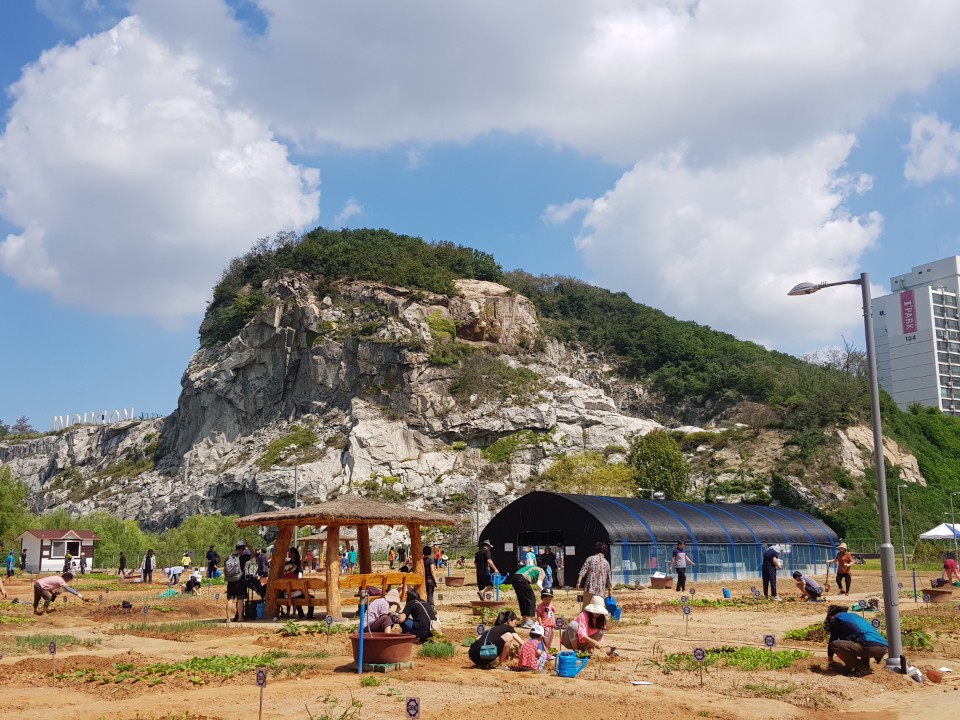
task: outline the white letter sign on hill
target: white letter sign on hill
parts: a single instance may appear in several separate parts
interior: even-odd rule
[[[53,417],[53,431],[63,430],[73,425],[85,424],[102,425],[108,425],[117,423],[126,420],[131,420],[135,419],[134,407],[129,409],[84,413],[81,418],[80,414],[57,416]]]

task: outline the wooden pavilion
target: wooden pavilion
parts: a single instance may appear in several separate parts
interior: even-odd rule
[[[328,502],[244,516],[237,520],[238,527],[265,526],[277,526],[278,534],[275,544],[275,553],[279,560],[271,563],[266,596],[266,617],[276,617],[279,592],[286,592],[289,599],[294,589],[300,589],[307,599],[293,604],[326,605],[326,613],[340,619],[342,612],[340,565],[338,554],[328,552],[325,562],[325,578],[314,581],[300,580],[301,587],[294,588],[281,580],[283,568],[283,555],[292,542],[295,527],[326,525],[326,540],[330,548],[339,547],[341,527],[356,527],[358,549],[358,562],[361,575],[360,588],[364,588],[368,579],[373,579],[369,527],[378,525],[405,526],[410,534],[412,567],[420,592],[424,592],[422,526],[453,525],[457,518],[445,514],[416,510],[393,504],[378,502],[357,496],[347,495]],[[325,590],[324,602],[316,602],[308,596],[310,590]],[[352,586],[356,587],[355,576],[350,576]],[[375,578],[384,581],[390,578]]]

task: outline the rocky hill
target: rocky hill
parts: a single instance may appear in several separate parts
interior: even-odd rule
[[[844,501],[843,478],[862,478],[872,449],[870,429],[856,426],[834,432],[832,441],[840,474],[801,472],[785,451],[786,434],[752,423],[748,404],[698,409],[703,427],[684,426],[662,411],[655,420],[636,416],[637,408],[657,408],[657,397],[642,384],[619,378],[607,359],[546,337],[529,300],[497,282],[457,279],[455,294],[440,294],[366,281],[343,281],[325,287],[303,272],[284,271],[242,292],[259,294],[262,306],[232,339],[198,349],[184,374],[177,411],[163,420],[131,421],[104,427],[75,427],[50,437],[19,444],[0,444],[0,455],[29,486],[34,510],[63,507],[76,514],[101,509],[138,520],[149,530],[171,526],[198,512],[247,513],[292,506],[295,486],[301,499],[329,499],[347,492],[453,512],[480,523],[517,495],[543,485],[540,475],[560,454],[596,449],[611,461],[622,460],[631,438],[667,424],[678,434],[694,470],[694,492],[712,500],[790,500],[826,509]],[[888,441],[888,461],[900,467],[904,481],[924,483],[915,458]]]

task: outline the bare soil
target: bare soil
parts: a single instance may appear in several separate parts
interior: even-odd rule
[[[788,578],[781,582],[782,603],[753,601],[751,587],[759,581],[726,582],[736,603],[713,604],[722,598],[721,583],[692,583],[692,613],[684,618],[676,590],[617,591],[624,614],[606,636],[621,656],[595,655],[577,678],[472,668],[461,641],[475,635],[479,618],[470,613],[471,588],[440,590],[439,610],[448,637],[458,648],[453,659],[415,658],[415,669],[386,674],[356,675],[346,634],[283,636],[284,621],[224,624],[225,601],[208,594],[201,598],[158,598],[165,586],[116,588],[99,601],[100,589],[87,592],[94,602],[59,602],[51,615],[33,618],[31,580],[18,578],[6,584],[11,596],[22,604],[0,603],[0,659],[4,688],[0,719],[51,716],[72,720],[178,718],[182,720],[227,720],[258,717],[260,695],[253,670],[228,678],[201,671],[178,671],[152,676],[150,667],[216,656],[253,656],[276,650],[287,653],[270,672],[264,695],[263,718],[405,718],[407,698],[419,698],[422,717],[477,720],[501,717],[543,717],[566,720],[660,717],[747,720],[794,718],[809,720],[865,720],[957,717],[960,704],[960,593],[952,604],[923,606],[904,590],[901,607],[905,627],[919,625],[930,635],[933,648],[907,652],[910,663],[922,668],[952,667],[940,684],[917,682],[879,667],[867,678],[846,677],[827,667],[824,643],[784,639],[785,632],[822,622],[826,605],[800,602]],[[694,647],[761,646],[768,633],[776,638],[776,649],[801,649],[813,654],[784,670],[745,670],[712,666],[700,676],[697,671],[665,670],[669,653],[691,653]],[[881,595],[880,573],[865,571],[855,575],[851,597],[830,596],[828,602],[844,604]],[[25,639],[45,635],[71,636],[79,645],[62,638],[55,658],[57,678],[52,677],[53,661],[43,641],[28,645]],[[572,618],[579,608],[575,593],[560,590],[555,601],[561,616]],[[119,607],[124,599],[135,606],[126,612]],[[508,606],[516,606],[515,597],[507,595]],[[867,611],[868,619],[883,614]]]

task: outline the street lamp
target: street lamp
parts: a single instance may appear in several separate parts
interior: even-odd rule
[[[907,486],[898,483],[897,488],[897,497],[899,518],[901,538],[901,544],[903,568],[906,573],[907,568],[907,563],[905,549],[904,529],[903,522],[902,508],[900,490],[907,487]]]
[[[882,535],[881,540],[880,555],[888,646],[887,668],[894,669],[905,667],[902,644],[898,586],[895,563],[895,552],[891,543],[886,484],[880,404],[872,315],[872,303],[868,273],[862,273],[858,279],[828,283],[800,283],[790,290],[788,295],[792,296],[812,294],[824,288],[842,285],[857,285],[861,286],[867,358],[870,386],[873,427],[874,451],[878,490],[878,501]]]
[[[643,492],[651,492],[650,500],[661,500],[665,499],[665,494],[661,491],[657,491],[653,489],[649,488],[636,488],[638,493]]]

